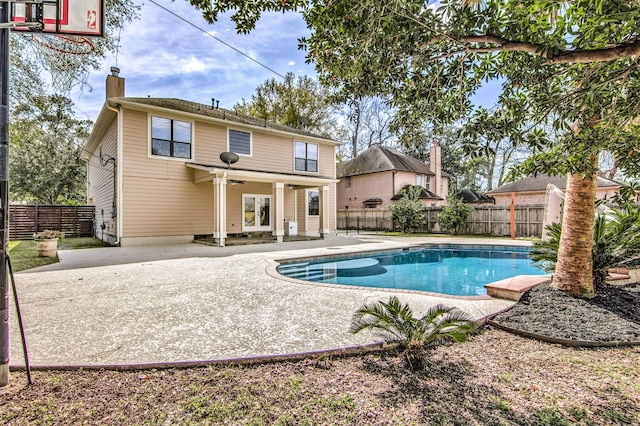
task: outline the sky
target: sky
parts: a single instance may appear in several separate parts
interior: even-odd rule
[[[145,0],[142,4],[141,19],[128,25],[121,33],[119,54],[104,59],[101,69],[93,71],[89,77],[88,86],[74,88],[69,95],[75,104],[75,111],[78,118],[96,119],[105,99],[105,80],[112,66],[120,67],[120,76],[125,79],[125,95],[133,97],[173,97],[210,105],[212,97],[218,100],[220,107],[231,109],[233,105],[243,99],[250,99],[257,86],[270,78],[282,79],[278,75],[210,36],[215,36],[251,58],[265,65],[281,75],[292,72],[296,75],[316,76],[313,65],[305,64],[305,52],[298,49],[298,39],[310,34],[301,15],[294,13],[266,13],[249,35],[236,33],[234,25],[226,15],[212,26],[206,23],[199,12],[185,0]],[[178,18],[160,7],[164,7],[184,19]],[[201,28],[204,32],[191,25]]]

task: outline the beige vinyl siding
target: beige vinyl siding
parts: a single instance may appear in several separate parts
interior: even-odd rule
[[[331,178],[335,178],[336,170],[336,162],[335,149],[333,145],[327,145],[319,144],[319,174],[322,176],[326,176]]]
[[[173,159],[149,158],[148,115],[143,112],[125,110],[123,130],[123,192],[122,197],[123,237],[162,236],[175,236],[201,234],[209,234],[213,232],[213,188],[211,183],[193,184],[193,171],[184,166],[184,162]],[[193,148],[197,154],[199,146],[196,142]]]
[[[242,194],[249,192],[242,187],[247,185],[227,185],[227,207],[226,211],[227,215],[227,234],[237,234],[242,232]]]
[[[173,179],[163,180],[126,176],[125,180],[126,184],[125,190],[123,215],[125,219],[123,237],[162,236],[175,236],[205,234],[213,234],[213,207],[212,186],[204,184],[199,185],[183,180]]]
[[[226,127],[220,126],[216,126],[206,123],[196,121],[195,126],[195,162],[203,164],[213,165],[221,163],[219,157],[221,153],[227,151],[227,131]],[[243,164],[245,157],[241,157]]]
[[[106,241],[113,242],[117,239],[117,220],[113,205],[114,197],[114,165],[112,161],[102,166],[99,156],[101,147],[104,160],[117,157],[117,122],[115,119],[105,134],[103,139],[88,161],[88,202],[95,206],[96,233],[98,237]],[[100,226],[104,224],[104,231]]]
[[[139,237],[183,236],[213,233],[214,203],[212,181],[194,183],[194,177],[205,177],[207,172],[186,167],[185,161],[172,158],[154,157],[149,156],[149,113],[125,109],[123,113],[122,208],[122,238]],[[294,173],[294,138],[252,131],[253,156],[249,157],[241,156],[235,168],[281,173]],[[206,165],[223,166],[218,156],[227,149],[227,127],[202,121],[184,120],[193,122],[192,151],[194,155],[193,162]],[[246,182],[245,184],[227,185],[227,234],[242,233],[242,193],[273,195],[272,184]],[[298,211],[296,216],[293,190],[285,188],[285,219],[290,220],[298,219],[300,229],[310,229],[311,233],[318,233],[318,221],[315,217],[310,225],[303,224],[306,218],[306,192],[299,189]],[[333,145],[319,144],[319,176],[335,177],[335,151]],[[332,184],[329,225],[334,229],[335,185]],[[185,120],[179,116],[156,114],[161,117]]]
[[[253,151],[251,156],[240,156],[239,160],[234,167],[245,169],[282,173],[302,173],[294,170],[294,138],[264,133],[251,129]],[[218,155],[227,150],[228,127],[195,121],[195,162],[210,165],[222,165]],[[319,144],[319,176],[330,177],[335,177],[335,150],[333,145]],[[231,129],[243,130],[238,127],[230,126]],[[308,142],[301,138],[295,140]],[[305,174],[315,174],[313,173],[301,172]]]
[[[284,193],[285,206],[284,209],[284,217],[285,221],[297,221],[299,217],[296,216],[295,205],[295,191],[293,189],[285,188]]]

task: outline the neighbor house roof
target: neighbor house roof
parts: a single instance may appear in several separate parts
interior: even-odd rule
[[[391,171],[396,170],[433,175],[428,165],[417,159],[390,148],[376,144],[360,154],[353,159],[341,165],[338,170],[338,175],[342,177],[366,174],[384,171]],[[442,173],[443,177],[449,175]]]
[[[423,187],[417,186],[420,190],[419,199],[431,199],[442,200],[444,199]],[[415,188],[417,185],[405,185],[390,199],[394,201],[400,200],[409,189],[410,188]]]
[[[473,204],[488,203],[495,203],[495,199],[480,192],[470,188],[465,188],[456,195],[461,198],[464,202]]]
[[[560,189],[566,189],[567,176],[551,176],[544,174],[539,174],[535,177],[528,177],[513,183],[506,184],[487,192],[486,194],[496,194],[516,192],[541,192],[546,191],[547,185],[552,184]],[[615,181],[602,177],[597,177],[597,187],[619,187],[620,185]]]

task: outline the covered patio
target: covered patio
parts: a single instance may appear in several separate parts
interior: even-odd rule
[[[194,169],[194,183],[199,184],[209,182],[213,183],[213,201],[214,205],[213,224],[213,242],[220,247],[224,247],[230,230],[228,224],[232,223],[233,234],[270,233],[278,243],[285,242],[286,224],[292,222],[298,223],[301,218],[306,227],[312,222],[306,217],[300,217],[297,201],[299,197],[298,190],[317,190],[318,194],[317,218],[318,222],[317,234],[321,239],[331,231],[330,223],[332,211],[330,207],[331,185],[337,183],[338,179],[296,174],[285,174],[234,168],[226,168],[190,163],[186,163],[187,167]],[[247,194],[243,193],[239,207],[237,200],[231,201],[228,196],[228,186],[245,185],[249,189],[251,184],[258,185],[270,184],[270,193],[248,190]],[[230,221],[239,217],[242,223],[240,227]],[[284,191],[291,191],[292,195],[286,196]],[[290,213],[285,216],[285,210]]]

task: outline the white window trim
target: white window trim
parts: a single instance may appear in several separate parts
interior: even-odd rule
[[[299,140],[293,139],[293,172],[296,173],[315,174],[320,175],[320,144],[312,142],[307,142],[303,140]],[[296,168],[296,163],[295,165],[296,157],[296,144],[297,142],[316,145],[318,148],[317,171],[313,172],[314,171],[298,170]]]
[[[253,132],[249,130],[231,127],[227,127],[227,151],[236,153],[238,156],[245,157],[253,157],[253,143],[254,141],[253,136]],[[250,154],[237,153],[231,150],[230,146],[229,133],[230,130],[232,130],[245,133],[249,133],[250,141]]]
[[[147,116],[148,128],[147,132],[148,136],[148,146],[147,157],[151,159],[160,159],[170,161],[178,161],[188,163],[195,162],[195,121],[189,120],[179,117],[168,115],[159,115],[148,113]],[[166,156],[156,155],[152,154],[152,117],[162,118],[190,123],[191,125],[191,159]]]
[[[305,217],[310,218],[319,218],[320,216],[320,209],[321,207],[319,202],[319,205],[318,213],[317,215],[313,215],[309,214],[309,192],[318,192],[318,197],[320,194],[320,188],[310,188],[305,191]]]

